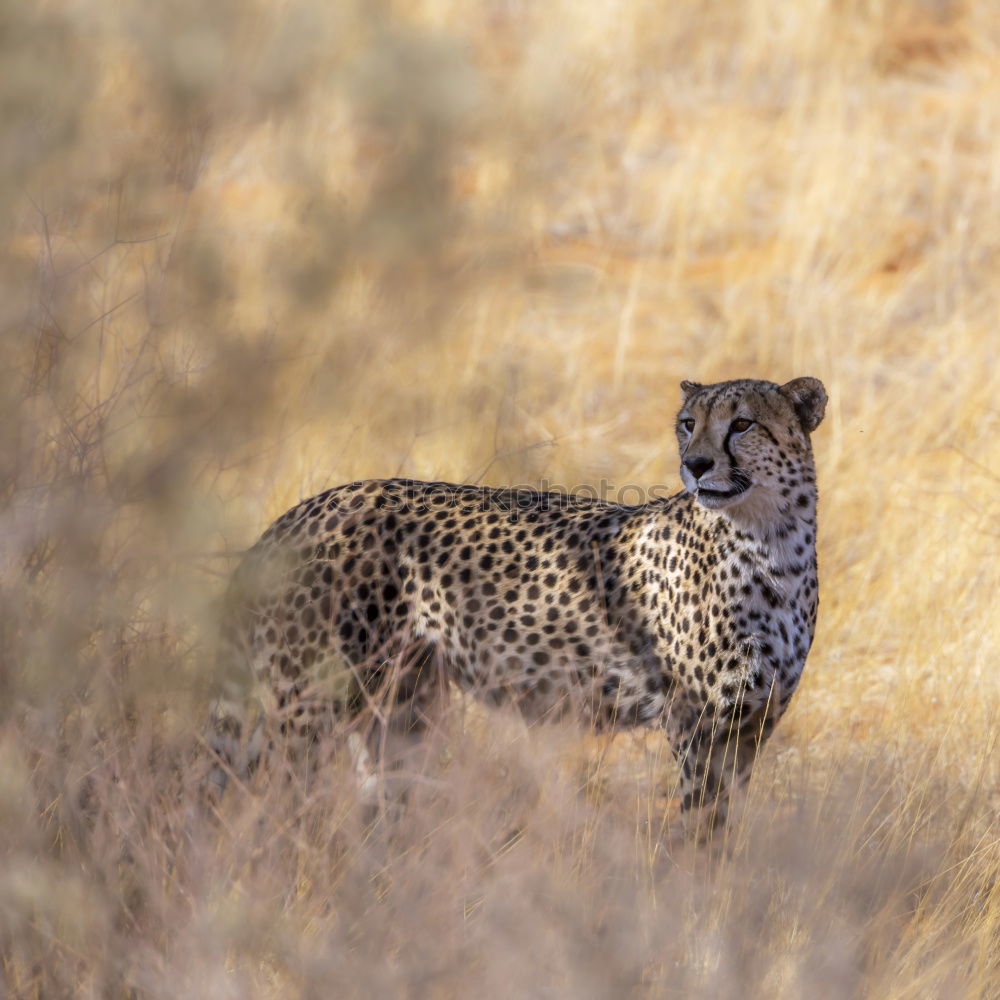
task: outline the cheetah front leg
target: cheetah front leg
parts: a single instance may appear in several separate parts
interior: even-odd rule
[[[672,713],[668,729],[671,745],[681,767],[681,809],[686,828],[699,839],[709,839],[728,819],[733,793],[745,784],[764,745],[780,716],[779,705],[769,703],[752,711],[741,704],[714,713],[710,705],[697,712],[689,708]]]

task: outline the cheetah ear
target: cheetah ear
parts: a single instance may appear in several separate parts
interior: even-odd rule
[[[685,401],[704,387],[703,384],[686,380],[682,380],[680,384],[684,397]]]
[[[781,386],[779,390],[791,403],[806,433],[812,433],[823,419],[827,402],[827,396],[824,386],[818,379],[810,377],[799,377]]]

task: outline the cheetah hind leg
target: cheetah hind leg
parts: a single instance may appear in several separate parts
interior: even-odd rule
[[[211,705],[209,722],[205,740],[209,752],[208,773],[203,785],[203,792],[210,800],[219,801],[225,792],[231,777],[246,781],[256,768],[263,754],[266,740],[264,720],[260,712],[250,712],[242,705],[230,698],[219,698]]]
[[[438,648],[432,641],[420,640],[408,644],[406,648],[362,674],[361,705],[356,714],[362,725],[349,734],[347,742],[361,801],[370,820],[382,815],[390,819],[399,818],[403,813],[414,777],[424,771],[431,749],[430,735],[438,728],[448,702],[448,684]]]
[[[229,683],[226,694],[213,701],[204,742],[209,750],[209,767],[202,789],[209,800],[219,802],[231,781],[248,782],[259,770],[273,773],[284,765],[290,778],[295,772],[310,784],[320,767],[324,739],[349,712],[347,706],[353,702],[357,684],[354,671],[339,656],[311,666],[308,675],[289,679],[270,676],[265,668],[254,669],[249,687]]]
[[[259,769],[291,764],[302,775],[299,765],[306,764],[306,778],[311,784],[322,768],[324,737],[340,732],[340,746],[346,748],[361,803],[368,818],[400,815],[412,777],[421,770],[421,751],[427,751],[427,736],[443,714],[448,687],[435,644],[422,640],[393,655],[356,668],[337,656],[312,666],[308,683],[296,679],[289,690],[276,691],[261,677],[252,698],[219,698],[214,702],[205,741],[211,754],[204,792],[210,800],[219,801],[231,780],[248,781]]]

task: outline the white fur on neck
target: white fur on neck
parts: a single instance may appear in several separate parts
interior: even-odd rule
[[[815,490],[811,489],[808,494],[810,501],[806,507],[796,507],[786,498],[779,498],[765,492],[753,490],[742,503],[733,506],[720,513],[731,521],[738,529],[751,536],[760,546],[760,554],[766,554],[773,566],[780,567],[802,562],[815,547]],[[806,551],[797,555],[795,549],[803,547]],[[809,542],[805,542],[805,535],[814,535]]]

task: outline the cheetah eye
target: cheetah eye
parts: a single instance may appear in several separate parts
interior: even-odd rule
[[[753,421],[743,418],[735,419],[731,424],[730,429],[732,432],[739,433],[746,431],[752,426]]]
[[[695,420],[690,418],[681,421],[681,426],[689,433],[693,432],[695,425]]]

